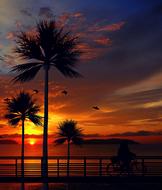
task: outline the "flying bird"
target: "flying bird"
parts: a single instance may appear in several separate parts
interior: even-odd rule
[[[39,91],[35,89],[34,90],[33,88],[33,91],[36,95]]]
[[[101,109],[97,106],[93,106],[92,108],[96,110],[100,110]]]
[[[8,98],[4,98],[5,103],[6,102],[9,102],[11,100]]]
[[[64,89],[61,93],[65,95],[67,95],[69,93],[65,90]]]

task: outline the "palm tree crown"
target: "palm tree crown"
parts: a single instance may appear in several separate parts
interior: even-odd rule
[[[34,123],[36,125],[42,125],[41,121],[42,117],[37,115],[37,114],[40,110],[40,108],[37,104],[36,106],[34,99],[33,101],[32,98],[30,94],[22,91],[17,96],[10,99],[6,102],[7,104],[7,113],[5,116],[5,117],[11,125],[15,126],[19,124],[20,121],[24,120],[25,121],[27,119]]]
[[[21,58],[28,60],[26,63],[14,66],[11,71],[19,74],[12,80],[16,81],[14,82],[19,81],[23,82],[28,81],[34,78],[42,66],[43,67],[48,67],[48,70],[52,66],[56,67],[64,76],[69,77],[77,77],[81,75],[73,69],[73,68],[78,60],[79,56],[81,52],[77,49],[78,41],[76,37],[72,37],[69,32],[63,32],[63,28],[59,29],[54,21],[47,21],[43,20],[38,23],[36,29],[36,35],[30,36],[26,32],[22,32],[17,36],[15,52],[18,53]]]
[[[58,139],[55,140],[55,143],[58,144],[63,144],[66,140],[69,144],[71,142],[75,144],[80,145],[83,141],[83,137],[82,130],[79,128],[77,128],[77,122],[73,120],[66,120],[62,122],[61,122],[58,127],[58,131],[57,136],[58,134]]]

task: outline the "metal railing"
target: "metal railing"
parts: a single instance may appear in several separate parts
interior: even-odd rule
[[[78,156],[72,156],[70,160],[69,175],[70,176],[100,176],[119,175],[119,172],[112,169],[108,170],[108,166],[109,166],[111,162],[110,159],[112,157],[108,156],[99,157],[93,156],[82,157]],[[133,174],[139,176],[162,176],[162,156],[138,156],[136,162],[138,165],[137,169],[133,171]],[[21,177],[21,157],[17,157],[13,156],[14,157],[0,157],[0,177]],[[52,156],[48,157],[48,176],[51,177],[66,177],[68,173],[67,170],[67,157],[63,156],[58,156],[60,157],[55,156],[56,157]],[[25,163],[24,172],[24,176],[27,177],[41,177],[42,171],[41,172],[42,164],[42,157],[25,157],[24,161]]]

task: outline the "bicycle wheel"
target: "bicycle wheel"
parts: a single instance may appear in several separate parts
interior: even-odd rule
[[[115,176],[120,175],[120,165],[116,164],[109,163],[107,166],[106,171],[107,171],[107,175],[110,176]]]
[[[131,168],[132,174],[137,175],[145,175],[147,171],[147,168],[144,164],[143,166],[141,162],[136,162],[138,161],[134,162],[131,164]]]

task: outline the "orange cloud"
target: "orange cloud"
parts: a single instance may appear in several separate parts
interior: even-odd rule
[[[8,32],[6,35],[6,39],[11,40],[12,40],[16,37],[15,36],[14,32]]]
[[[77,12],[72,15],[75,17],[83,17],[83,13],[79,12]]]
[[[26,32],[28,36],[35,37],[37,35],[37,31],[35,27],[30,27],[32,28],[29,28],[27,32]]]
[[[2,49],[4,47],[3,44],[0,44],[0,49]]]
[[[105,46],[107,46],[110,45],[108,46],[112,45],[112,42],[109,38],[103,37],[99,38],[94,40],[97,44]]]
[[[84,53],[81,55],[81,59],[83,60],[90,61],[88,60],[93,60],[97,58],[102,57],[102,56],[105,52],[105,50],[103,48],[91,46],[87,43],[82,43],[78,45],[78,48]],[[99,41],[97,42],[101,44],[99,45],[101,45],[102,42],[101,41],[99,42]]]
[[[19,28],[23,25],[22,24],[21,21],[17,20],[15,22],[16,27]]]

